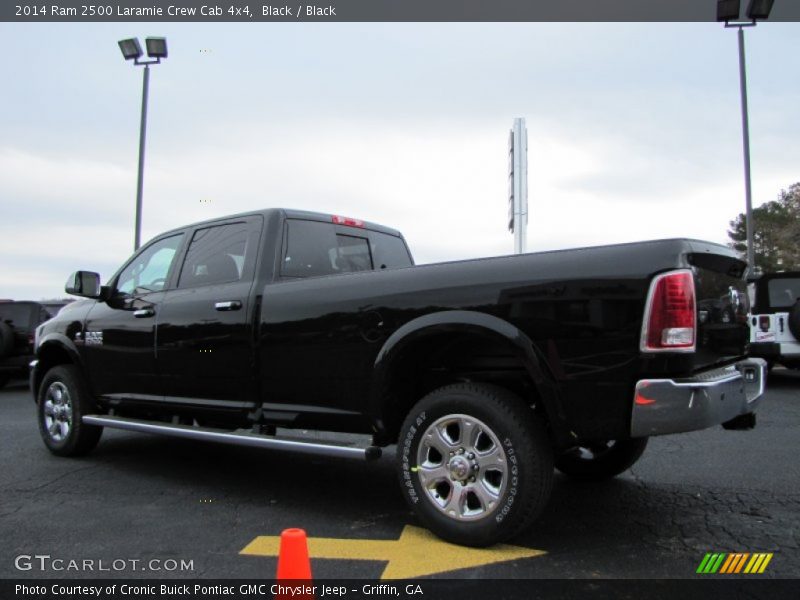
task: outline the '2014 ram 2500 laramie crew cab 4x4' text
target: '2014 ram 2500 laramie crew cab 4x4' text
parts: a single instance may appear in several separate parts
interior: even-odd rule
[[[602,479],[623,472],[641,456],[649,436],[697,430],[720,424],[733,429],[751,428],[763,389],[765,361],[746,357],[749,334],[743,263],[726,247],[696,240],[675,239],[415,266],[399,231],[344,217],[273,208],[192,225],[161,234],[143,247],[101,288],[98,274],[79,270],[67,282],[67,293],[86,297],[38,328],[31,381],[43,443],[56,455],[78,455],[92,450],[106,427],[273,448],[367,458],[380,455],[381,447],[397,443],[397,469],[404,496],[423,524],[447,541],[485,546],[508,538],[533,521],[548,501],[554,470],[582,479]],[[372,446],[361,448],[275,436],[276,427],[372,434]],[[699,303],[731,297],[729,319],[700,318]]]

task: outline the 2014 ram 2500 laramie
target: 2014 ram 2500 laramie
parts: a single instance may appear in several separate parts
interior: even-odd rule
[[[101,288],[98,274],[80,270],[69,279],[66,292],[87,298],[69,305],[37,330],[31,381],[42,439],[54,455],[78,455],[92,450],[105,427],[296,451],[373,458],[387,445],[397,444],[397,469],[404,496],[422,523],[447,541],[485,546],[509,538],[533,521],[549,500],[554,468],[575,478],[603,479],[623,472],[641,456],[649,436],[697,430],[720,424],[733,429],[751,428],[763,389],[765,361],[746,357],[749,334],[743,263],[726,247],[696,240],[674,239],[416,266],[399,231],[344,217],[272,208],[191,225],[158,236],[142,248]],[[275,436],[276,427],[372,434],[372,445],[363,448]],[[723,296],[730,298],[728,319],[698,308]]]

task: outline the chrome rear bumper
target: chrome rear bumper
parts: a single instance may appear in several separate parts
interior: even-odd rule
[[[754,412],[764,392],[766,368],[766,360],[751,358],[723,368],[715,369],[687,379],[648,379],[639,381],[635,387],[631,424],[631,437],[642,437],[699,430],[727,422],[740,415]]]

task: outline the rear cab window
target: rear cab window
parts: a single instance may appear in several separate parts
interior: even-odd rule
[[[287,278],[302,278],[411,266],[412,261],[404,242],[399,236],[364,228],[348,227],[318,221],[290,218],[285,223],[284,243],[280,275]]]
[[[768,289],[769,303],[773,310],[786,309],[790,309],[800,297],[800,277],[796,278],[778,278],[769,280],[767,285]]]
[[[782,271],[775,273],[766,273],[750,284],[754,291],[753,314],[771,314],[789,312],[800,298],[800,271]]]
[[[380,232],[370,232],[370,241],[372,254],[374,258],[376,269],[395,268],[412,266],[413,262],[410,255],[407,247],[403,239],[397,236]]]

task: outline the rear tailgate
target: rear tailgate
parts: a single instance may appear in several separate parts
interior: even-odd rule
[[[688,240],[682,257],[684,264],[690,268],[694,284],[695,306],[692,308],[689,279],[685,268],[665,273],[653,280],[648,308],[655,307],[646,323],[642,338],[647,352],[663,353],[662,374],[641,379],[636,384],[632,408],[630,432],[634,438],[699,430],[721,424],[728,429],[749,429],[755,426],[754,412],[763,396],[766,364],[763,360],[745,358],[749,344],[748,303],[744,274],[746,264],[725,246]]]
[[[695,281],[698,331],[697,336],[697,350],[693,357],[693,367],[695,371],[730,362],[740,358],[746,354],[749,341],[749,328],[748,321],[749,303],[744,276],[746,265],[733,251],[723,246],[692,241],[687,259],[693,270]]]

